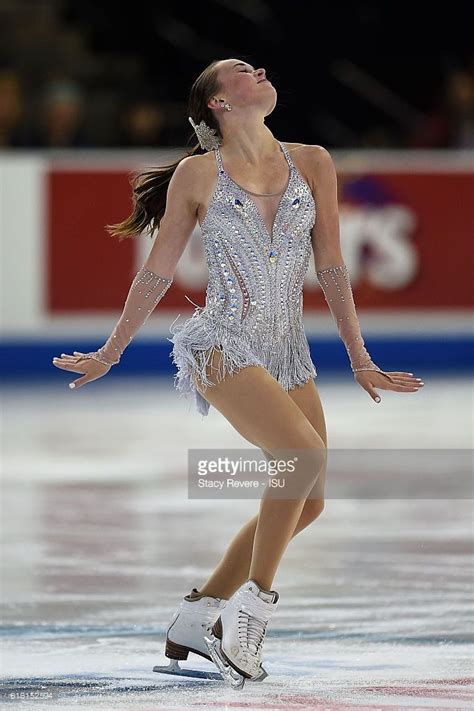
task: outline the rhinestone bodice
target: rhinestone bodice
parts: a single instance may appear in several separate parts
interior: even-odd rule
[[[195,387],[195,377],[208,388],[214,385],[208,370],[214,348],[218,347],[222,355],[216,372],[212,370],[218,381],[229,374],[251,365],[263,367],[287,390],[303,384],[317,375],[304,330],[302,317],[303,299],[303,284],[312,250],[311,231],[315,221],[316,209],[312,193],[293,163],[285,146],[278,142],[290,168],[286,187],[281,195],[258,195],[245,190],[226,173],[218,147],[214,149],[218,172],[217,182],[201,227],[204,248],[209,274],[205,306],[198,306],[192,316],[180,325],[171,325],[173,349],[171,355],[176,366],[175,387],[184,396],[194,394],[198,411],[205,416],[209,413],[209,403]]]
[[[225,170],[219,148],[214,149],[219,177],[201,228],[209,274],[205,308],[201,314],[224,323],[232,332],[244,328],[249,331],[264,330],[271,336],[274,330],[282,332],[302,316],[302,291],[311,253],[311,230],[315,221],[316,209],[312,193],[293,163],[286,147],[278,141],[290,168],[286,188],[280,197],[258,197],[235,182]],[[276,208],[272,231],[262,215],[269,200]]]

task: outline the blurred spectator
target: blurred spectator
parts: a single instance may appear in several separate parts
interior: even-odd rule
[[[425,119],[410,138],[408,144],[411,148],[436,148],[440,147],[459,148],[474,148],[474,74],[468,70],[455,70],[445,80],[442,90],[442,96],[439,107],[426,115]]]
[[[164,127],[165,119],[164,111],[159,104],[154,98],[143,96],[143,97],[135,99],[125,109],[121,119],[121,129],[117,141],[117,145],[123,147],[151,147],[160,145]]]
[[[81,89],[75,82],[69,79],[54,79],[46,87],[40,101],[40,109],[38,122],[33,128],[30,140],[30,146],[34,148],[70,148],[87,146],[83,125],[84,101]]]
[[[17,147],[27,146],[26,128],[24,122],[24,102],[22,89],[19,78],[13,70],[7,69],[0,70],[0,148]]]
[[[196,140],[187,120],[187,96],[190,86],[208,59],[226,55],[216,38],[221,30],[227,30],[227,19],[216,13],[217,34],[201,45],[195,41],[201,29],[205,33],[206,12],[194,27],[183,21],[181,4],[140,4],[140,12],[132,14],[115,2],[112,14],[92,0],[0,1],[0,148],[155,147],[185,145]],[[359,44],[348,62],[335,62],[339,67],[338,82],[334,82],[334,62],[338,55],[321,50],[314,101],[304,95],[314,77],[304,72],[294,73],[293,66],[283,61],[280,44],[273,39],[284,34],[284,25],[275,11],[272,32],[261,37],[255,18],[247,17],[250,45],[257,43],[265,64],[277,72],[278,110],[268,120],[274,133],[283,135],[294,115],[301,115],[297,139],[305,143],[321,142],[332,147],[387,148],[465,148],[474,146],[474,61],[468,23],[460,23],[455,12],[439,14],[441,35],[445,37],[449,21],[455,27],[456,45],[454,50],[441,49],[439,41],[423,51],[423,56],[383,51],[372,57],[362,48],[378,26],[381,31],[393,21],[389,3],[378,3],[376,16],[358,26]],[[400,114],[404,102],[418,106],[408,124]],[[391,86],[400,87],[398,110],[396,93]],[[379,102],[373,100],[373,88],[379,91]],[[242,28],[236,26],[235,37],[241,36]],[[36,94],[36,88],[44,85],[44,93]],[[155,47],[157,36],[166,40]],[[419,121],[419,111],[426,111]]]

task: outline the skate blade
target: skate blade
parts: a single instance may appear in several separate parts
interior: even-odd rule
[[[162,673],[187,677],[217,680],[222,680],[222,674],[215,672],[210,672],[198,670],[188,669],[180,667],[178,660],[170,660],[169,665],[167,666],[157,666],[153,667],[153,672]]]
[[[261,674],[257,677],[252,678],[250,681],[255,681],[260,682],[264,680],[268,675],[268,674],[262,666],[261,669]]]
[[[253,682],[261,682],[268,677],[268,674],[262,665],[260,676],[249,678],[245,677],[237,672],[228,662],[222,654],[220,648],[220,640],[214,637],[211,639],[205,637],[205,641],[211,656],[219,669],[221,667],[213,655],[210,645],[215,645],[215,654],[217,654],[220,661],[225,668],[237,676],[242,676],[243,681],[242,684],[247,680]],[[240,686],[236,687],[237,688],[241,688]]]
[[[221,673],[221,678],[223,678],[232,689],[242,689],[245,683],[246,677],[238,673],[234,668],[230,666],[226,659],[222,655],[220,649],[220,639],[204,637],[205,642],[208,648],[211,657]]]

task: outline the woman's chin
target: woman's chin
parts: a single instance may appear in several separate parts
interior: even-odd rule
[[[275,100],[272,105],[267,111],[265,114],[265,117],[271,114],[275,108],[276,106],[276,97]]]

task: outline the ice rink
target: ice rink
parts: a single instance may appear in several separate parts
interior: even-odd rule
[[[327,498],[324,513],[290,543],[272,587],[280,592],[280,605],[269,626],[264,649],[264,665],[270,675],[261,683],[247,682],[243,690],[233,691],[221,681],[178,678],[154,673],[152,667],[167,662],[163,652],[167,626],[182,597],[204,582],[239,527],[258,510],[258,500],[190,500],[187,489],[187,448],[250,447],[213,408],[204,420],[173,391],[171,378],[123,379],[92,383],[75,392],[68,389],[69,373],[59,373],[51,381],[8,385],[2,388],[2,595],[4,604],[2,635],[2,702],[11,708],[165,709],[444,709],[472,709],[472,496],[469,490],[460,498],[420,486],[422,496]],[[382,402],[377,406],[348,374],[341,381],[320,377],[316,380],[325,410],[330,448],[385,449],[430,450],[434,469],[439,465],[441,452],[472,449],[472,383],[467,379],[417,373],[426,383],[419,393],[401,394],[381,391]],[[211,662],[191,654],[183,666],[216,671]],[[327,480],[338,477],[338,471],[328,468]],[[457,476],[456,470],[443,472],[442,477]],[[412,477],[424,477],[415,465]],[[363,470],[355,472],[363,484]]]

